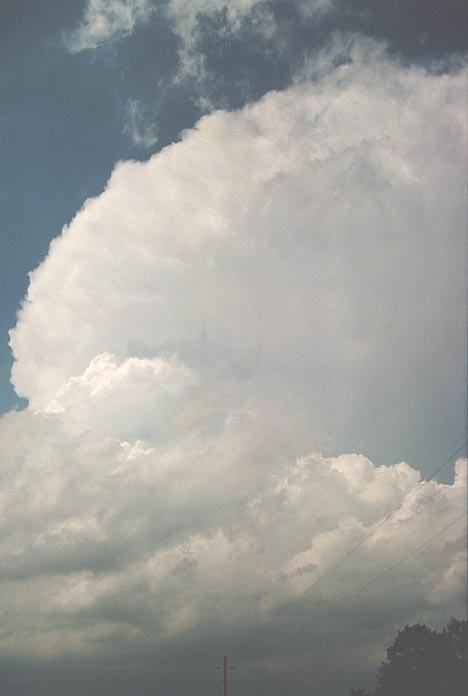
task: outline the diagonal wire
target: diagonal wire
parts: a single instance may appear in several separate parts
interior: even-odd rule
[[[275,615],[271,621],[275,621],[290,609],[291,606],[311,592],[328,577],[365,543],[389,520],[418,492],[420,491],[420,487],[415,487],[402,501],[397,507],[379,521],[367,535],[354,546],[343,556],[331,565],[329,569],[315,580],[312,584],[307,587],[297,596],[292,600],[286,603]],[[467,439],[455,450],[432,472],[428,478],[421,482],[423,484],[430,481],[455,457],[463,450],[468,443]],[[264,629],[264,625],[261,625],[254,634]]]
[[[276,619],[288,610],[290,606],[311,592],[337,568],[341,565],[356,551],[376,533],[376,531],[382,527],[384,523],[391,519],[408,501],[417,492],[421,489],[417,487],[412,490],[409,495],[405,497],[398,507],[391,511],[388,515],[381,519],[377,525],[362,539],[343,556],[339,559],[324,573],[293,600],[285,605],[280,611],[276,613],[274,619]],[[460,446],[441,464],[433,471],[429,477],[422,482],[423,483],[431,481],[465,446],[468,442],[465,442]]]
[[[438,531],[428,539],[401,558],[395,563],[380,573],[348,595],[339,602],[328,609],[313,620],[316,622],[321,620],[367,589],[382,578],[390,573],[405,562],[414,555],[430,544],[434,540],[454,525],[468,514],[468,511],[466,511],[454,519],[444,527]],[[285,636],[285,640],[299,633],[308,627],[304,626],[293,631]]]

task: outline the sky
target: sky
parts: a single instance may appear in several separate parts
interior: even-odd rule
[[[216,666],[226,653],[237,663],[231,692],[259,696],[313,692],[333,696],[372,684],[373,674],[398,628],[416,620],[437,626],[466,613],[464,515],[466,496],[466,253],[467,9],[459,0],[286,0],[3,0],[0,6],[1,280],[0,351],[0,668],[6,696],[24,693],[81,696],[220,693]],[[434,537],[433,541],[369,589],[343,603],[348,595]],[[320,577],[357,545],[346,561],[315,588]],[[435,480],[423,483],[447,458],[448,463]]]

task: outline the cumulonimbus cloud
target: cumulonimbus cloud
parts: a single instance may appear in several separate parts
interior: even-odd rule
[[[465,74],[436,76],[391,62],[374,44],[356,42],[348,62],[281,93],[274,93],[236,113],[217,112],[205,117],[178,142],[144,162],[118,163],[103,194],[88,202],[52,244],[47,258],[31,275],[30,287],[11,337],[14,387],[30,404],[26,411],[3,417],[2,542],[3,608],[11,618],[10,630],[0,638],[2,654],[39,655],[85,654],[89,647],[108,655],[121,645],[136,653],[187,638],[201,644],[217,629],[247,641],[255,624],[276,626],[271,636],[293,629],[300,610],[307,618],[340,600],[344,592],[398,559],[463,511],[465,463],[459,462],[453,484],[421,483],[419,473],[406,463],[377,467],[361,454],[327,457],[311,453],[355,428],[360,419],[386,423],[397,434],[426,388],[439,391],[447,399],[457,393],[463,362],[463,281],[465,102]],[[340,615],[340,636],[371,612],[377,628],[361,640],[374,642],[410,617],[440,618],[463,602],[461,524],[407,563],[405,602],[393,594],[384,605],[372,595]],[[364,542],[345,570],[312,596],[302,594],[345,550]],[[398,513],[365,542],[372,527],[398,507]],[[40,628],[40,637],[27,631],[30,621]],[[295,610],[274,617],[290,601]]]
[[[464,228],[463,159],[465,132],[464,74],[432,76],[419,69],[402,70],[369,45],[355,44],[352,62],[330,71],[320,79],[265,98],[237,113],[217,112],[203,119],[183,139],[144,162],[118,163],[104,193],[88,202],[52,244],[47,260],[31,274],[30,288],[10,339],[15,359],[12,376],[14,387],[36,409],[46,410],[67,381],[84,374],[96,356],[111,352],[119,362],[131,358],[176,359],[201,377],[196,398],[211,403],[249,399],[252,406],[284,405],[287,412],[307,413],[318,434],[345,428],[361,413],[373,418],[378,403],[380,420],[397,415],[402,399],[422,398],[425,390],[456,393],[464,366],[464,316],[463,235]]]

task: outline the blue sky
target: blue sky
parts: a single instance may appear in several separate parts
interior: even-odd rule
[[[418,475],[426,476],[465,440],[465,228],[463,129],[466,122],[466,6],[457,0],[375,2],[371,0],[85,0],[3,1],[0,11],[1,256],[0,405],[6,492],[5,595],[20,596],[25,608],[12,618],[11,634],[0,635],[0,664],[7,675],[8,695],[22,693],[32,679],[39,693],[61,694],[63,678],[86,667],[90,683],[77,682],[75,694],[117,693],[109,673],[125,653],[124,672],[140,665],[141,694],[154,677],[151,653],[167,665],[167,695],[183,688],[175,666],[182,653],[201,663],[199,682],[220,640],[231,646],[254,645],[249,615],[267,622],[288,597],[300,596],[302,584],[400,502],[411,527],[380,539],[349,572],[358,583],[377,566],[395,560],[461,504],[451,467],[441,478],[451,484],[428,486],[427,499],[414,501]],[[393,620],[372,600],[326,628],[346,668],[342,677],[319,681],[324,694],[335,696],[356,677],[369,683],[370,645],[383,646],[397,624],[418,619],[439,622],[460,609],[460,538],[436,553],[426,583],[419,587],[418,563],[407,571],[417,587],[405,606],[396,597],[388,604]],[[260,670],[271,690],[284,688],[285,670],[275,675],[271,660],[306,667],[310,658],[295,641],[282,650],[273,643],[313,606],[298,603],[298,614],[272,627],[272,643],[248,662],[244,692],[259,695],[253,674]],[[226,609],[214,619],[203,599],[205,588],[217,607],[216,573],[229,596]],[[359,612],[370,621],[357,629],[361,655],[350,653],[349,637]],[[341,587],[338,582],[317,603],[337,601]],[[132,678],[121,677],[119,694],[131,693]],[[225,509],[205,496],[210,489],[227,502]],[[233,619],[240,597],[246,598],[245,613]],[[229,565],[235,557],[246,569],[243,577]],[[43,593],[43,610],[32,606],[36,593]],[[265,525],[271,524],[272,550],[265,541]],[[331,491],[326,511],[314,514]]]

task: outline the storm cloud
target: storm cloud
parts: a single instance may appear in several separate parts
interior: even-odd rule
[[[348,453],[347,447],[374,430],[402,442],[421,430],[416,406],[436,393],[438,405],[463,402],[460,377],[464,370],[464,152],[466,145],[466,70],[441,75],[391,59],[380,44],[366,39],[337,39],[317,60],[313,74],[238,111],[217,111],[203,118],[178,141],[144,162],[127,161],[117,164],[103,194],[89,200],[52,243],[45,261],[31,274],[29,289],[11,336],[14,388],[30,402],[27,410],[2,417],[2,466],[1,607],[7,623],[0,633],[0,656],[6,666],[17,660],[121,667],[141,673],[160,664],[175,671],[181,651],[192,665],[223,648],[243,658],[246,694],[261,694],[251,675],[260,669],[267,693],[283,693],[286,671],[321,669],[323,693],[346,687],[365,661],[370,670],[397,627],[412,619],[438,623],[464,606],[464,541],[462,521],[406,562],[404,577],[377,586],[316,626],[313,619],[464,513],[466,461],[458,460],[454,481],[422,483],[418,468],[397,460],[373,463],[364,452]],[[313,593],[306,589],[359,541],[359,551]],[[434,429],[441,414],[427,405],[424,429]],[[181,675],[177,687],[164,682],[164,694],[180,693]],[[387,515],[391,518],[367,539],[373,528]]]

